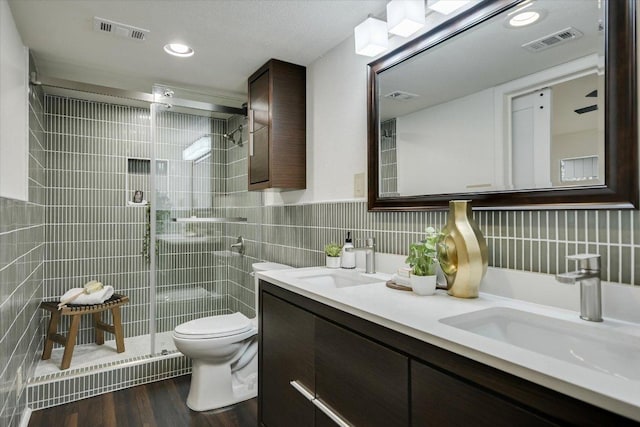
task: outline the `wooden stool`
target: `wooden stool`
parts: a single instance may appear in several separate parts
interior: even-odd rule
[[[95,342],[99,345],[104,344],[104,331],[109,332],[115,335],[117,353],[121,353],[125,351],[124,340],[121,318],[120,306],[128,302],[129,298],[124,295],[114,294],[111,298],[100,304],[88,305],[69,305],[60,310],[57,307],[59,301],[41,302],[40,307],[51,312],[51,317],[48,328],[46,340],[42,356],[43,360],[50,359],[54,342],[64,346],[65,348],[61,365],[61,370],[69,369],[78,331],[81,315],[86,314],[93,314],[96,337]],[[57,333],[57,329],[61,316],[72,316],[71,321],[70,329],[66,337]],[[101,320],[101,313],[106,310],[111,310],[113,321],[113,325],[109,325]]]

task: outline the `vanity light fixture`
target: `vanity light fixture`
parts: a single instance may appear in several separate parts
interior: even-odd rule
[[[387,6],[387,20],[388,32],[403,37],[408,37],[410,36],[425,26],[425,4],[424,0],[392,0]]]
[[[388,46],[387,26],[386,22],[369,16],[365,21],[355,27],[354,31],[355,41],[355,50],[357,54],[365,56],[373,57],[378,55],[386,50]]]
[[[194,50],[189,46],[184,44],[178,43],[169,43],[164,46],[164,51],[169,54],[174,56],[186,58],[194,55]]]
[[[427,7],[441,14],[448,15],[467,4],[471,0],[428,0]]]
[[[388,33],[404,37],[410,36],[425,26],[426,20],[425,0],[392,0],[387,5],[387,16],[388,22],[375,18],[371,15],[354,29],[355,41],[355,50],[357,54],[372,57],[376,56],[387,50],[388,42]],[[472,0],[427,0],[427,7],[442,14],[449,15],[467,4]]]

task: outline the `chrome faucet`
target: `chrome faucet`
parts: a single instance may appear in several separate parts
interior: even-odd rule
[[[370,237],[365,239],[365,245],[360,247],[348,248],[344,249],[348,252],[355,251],[365,251],[366,257],[366,263],[365,274],[375,274],[375,251],[376,245],[374,237]]]
[[[232,244],[230,245],[231,251],[237,251],[240,255],[244,255],[245,251],[245,245],[244,240],[242,236],[237,237],[237,243]]]
[[[567,260],[577,261],[578,270],[576,271],[556,275],[556,279],[561,283],[574,284],[580,281],[581,307],[580,319],[597,322],[602,322],[601,284],[600,273],[600,255],[596,254],[579,254],[567,256]]]

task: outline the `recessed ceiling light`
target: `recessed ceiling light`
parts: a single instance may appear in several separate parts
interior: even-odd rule
[[[186,45],[178,43],[165,44],[164,48],[165,52],[171,55],[179,57],[189,57],[194,54],[194,50],[190,47]]]
[[[524,11],[517,14],[510,18],[508,22],[510,26],[515,27],[521,27],[529,25],[539,20],[541,16],[539,12],[535,11]]]

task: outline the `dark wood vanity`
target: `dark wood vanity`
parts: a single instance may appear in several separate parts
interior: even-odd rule
[[[259,365],[259,424],[266,427],[351,425],[360,426],[533,426],[556,425],[605,426],[639,425],[632,420],[483,364],[321,303],[261,280],[260,286]]]

